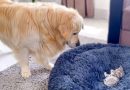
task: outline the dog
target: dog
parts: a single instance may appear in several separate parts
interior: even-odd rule
[[[42,3],[40,4],[34,3],[28,4],[30,3],[21,3],[15,2],[8,0],[0,0],[0,40],[9,47],[11,48],[21,68],[21,73],[22,77],[27,78],[32,75],[31,74],[29,67],[29,55],[31,55],[36,58],[36,61],[44,66],[46,69],[51,70],[52,68],[49,62],[53,56],[54,56],[60,52],[64,49],[65,45],[67,45],[73,48],[80,45],[78,34],[80,31],[83,25],[83,19],[81,15],[75,10],[71,8],[68,8],[64,6],[56,4],[48,3]]]

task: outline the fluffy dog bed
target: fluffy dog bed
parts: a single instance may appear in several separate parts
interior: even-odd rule
[[[130,90],[130,47],[121,46],[117,45],[110,45],[94,44],[90,44],[88,45],[84,45],[66,52],[59,57],[53,69],[49,78],[49,82],[48,89],[51,90]],[[117,85],[112,87],[108,87],[105,85],[104,85],[103,81],[104,77],[105,79],[104,72],[108,72],[108,74],[111,69],[119,68],[117,67],[122,66],[124,69],[125,74],[123,78],[121,78]]]

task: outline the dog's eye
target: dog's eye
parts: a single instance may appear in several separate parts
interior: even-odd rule
[[[77,35],[77,33],[73,33],[73,35]]]

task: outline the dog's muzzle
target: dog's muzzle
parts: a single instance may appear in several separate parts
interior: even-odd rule
[[[79,46],[80,46],[80,41],[79,41],[76,43],[76,47]]]
[[[73,43],[67,42],[67,44],[70,48],[74,48],[75,47],[80,46],[80,41],[76,42],[78,43]]]

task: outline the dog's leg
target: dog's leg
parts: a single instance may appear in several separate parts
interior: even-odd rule
[[[46,69],[50,70],[54,67],[49,63],[49,60],[48,59],[44,59],[43,61],[43,65],[44,65]]]
[[[40,62],[42,59],[42,63],[41,63],[47,70],[51,70],[52,68],[52,67],[49,62],[48,59],[42,58],[41,57]]]
[[[36,61],[37,63],[44,66],[44,68],[48,69],[49,70],[53,69],[52,68],[52,66],[50,64],[48,59],[41,55],[41,53],[36,53],[35,55]]]
[[[22,77],[27,78],[32,75],[31,74],[29,67],[29,53],[28,49],[24,49],[26,48],[15,51],[15,55],[21,68],[21,73]]]

